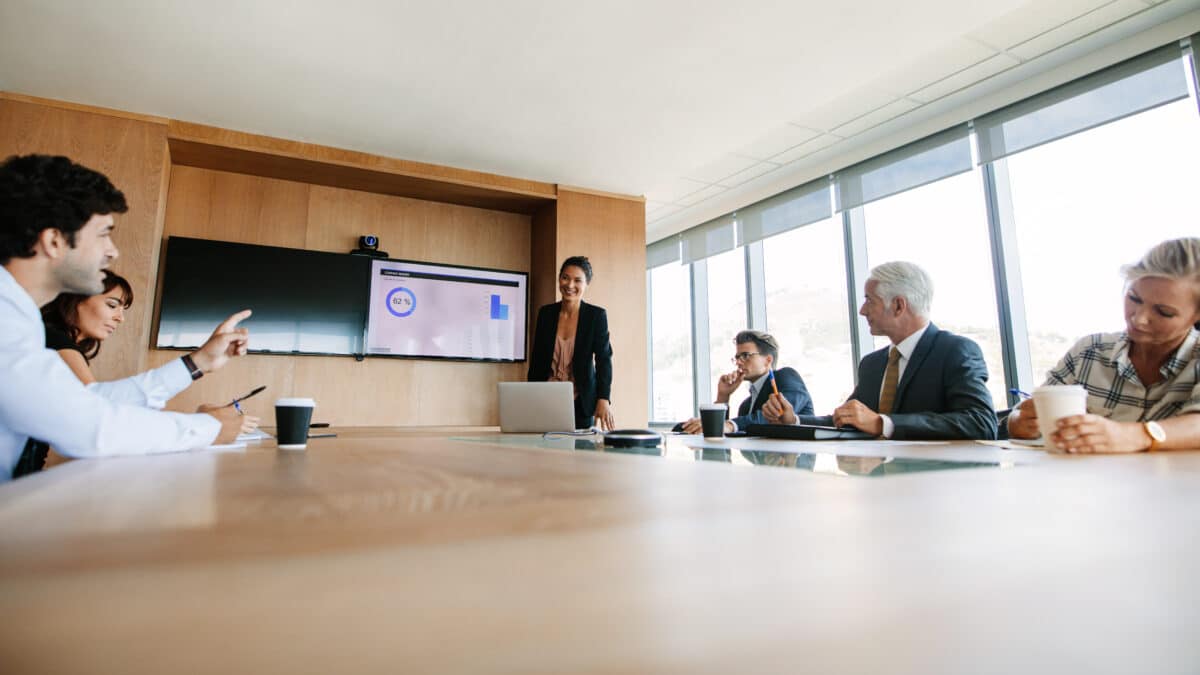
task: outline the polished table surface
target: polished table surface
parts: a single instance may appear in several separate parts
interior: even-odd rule
[[[1083,458],[962,443],[843,442],[805,443],[743,438],[709,444],[696,437],[671,437],[662,457],[608,451],[594,443],[509,436],[476,429],[423,433],[381,429],[339,429],[339,438],[311,440],[307,452],[279,451],[271,441],[242,450],[72,462],[0,487],[0,673],[348,672],[445,672],[1200,673],[1200,451]],[[943,470],[904,470],[905,460],[937,460]]]

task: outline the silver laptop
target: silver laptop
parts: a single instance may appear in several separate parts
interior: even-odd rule
[[[506,433],[562,431],[573,431],[575,422],[574,407],[574,385],[569,382],[502,382],[498,384],[500,422],[501,430]]]

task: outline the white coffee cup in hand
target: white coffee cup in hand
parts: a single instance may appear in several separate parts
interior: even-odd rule
[[[1080,385],[1050,385],[1036,388],[1033,392],[1034,404],[1036,408],[1039,430],[1047,447],[1053,447],[1051,436],[1057,428],[1057,420],[1066,417],[1086,414],[1087,391]]]

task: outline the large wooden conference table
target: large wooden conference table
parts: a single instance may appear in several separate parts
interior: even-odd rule
[[[384,429],[340,429],[338,439],[311,440],[307,452],[279,451],[269,442],[232,453],[208,452],[73,462],[0,487],[0,673],[439,673],[444,672],[605,673],[1197,673],[1200,669],[1200,451],[1084,458],[963,443],[843,442],[808,443],[747,439],[708,443],[696,437],[671,437],[662,457],[612,452],[585,441],[550,441],[473,429],[424,434]]]

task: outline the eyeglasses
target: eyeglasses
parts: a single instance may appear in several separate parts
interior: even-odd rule
[[[753,356],[762,354],[759,352],[738,352],[730,361],[736,364],[747,361]]]

